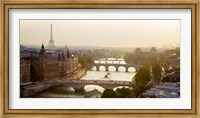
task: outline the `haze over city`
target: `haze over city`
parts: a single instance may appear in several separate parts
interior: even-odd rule
[[[20,97],[23,98],[180,98],[180,33],[180,20],[20,20]]]
[[[176,47],[180,45],[180,20],[20,20],[20,45],[28,45],[41,46],[42,41],[47,46],[49,41],[50,35],[50,24],[54,25],[53,26],[53,37],[56,46],[64,46],[65,44],[71,46],[86,46],[109,47],[126,47],[124,48],[133,47],[144,47],[153,46],[161,48]]]

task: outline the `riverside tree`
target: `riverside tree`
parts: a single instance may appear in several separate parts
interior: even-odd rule
[[[110,89],[105,89],[103,93],[102,98],[134,98],[135,96],[133,92],[133,90],[131,90],[128,88],[123,87],[121,88],[117,88],[116,90]]]
[[[154,82],[159,83],[161,79],[161,73],[162,69],[159,63],[156,63],[152,65],[152,69],[153,79]]]
[[[117,96],[116,92],[112,89],[105,89],[102,96],[100,97],[105,98],[116,98]]]
[[[135,76],[136,85],[139,86],[144,86],[150,81],[151,77],[150,70],[150,66],[148,65],[144,65],[143,67],[138,70],[136,75]]]
[[[150,66],[148,65],[146,65],[140,68],[135,76],[135,79],[136,85],[134,89],[134,95],[137,97],[142,93],[148,89],[150,88],[147,86],[148,81],[149,82],[151,78],[150,70]]]
[[[91,56],[87,55],[83,55],[79,57],[79,63],[81,64],[83,68],[88,69],[89,64],[94,62]]]

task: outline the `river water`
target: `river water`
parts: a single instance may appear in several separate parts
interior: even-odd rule
[[[100,71],[96,71],[96,67],[93,67],[91,70],[87,71],[86,75],[80,79],[83,80],[103,80],[108,81],[106,80],[121,81],[132,81],[136,73],[134,68],[131,67],[127,70],[130,72],[125,72],[125,68],[122,66],[123,67],[119,67],[119,72],[114,71],[117,69],[113,66],[109,67],[109,72],[107,72],[105,71],[105,67],[101,66],[100,67]],[[63,87],[62,88],[62,89],[69,90],[74,94],[59,94],[53,93],[49,91],[47,91],[44,93],[38,95],[38,97],[56,97],[77,98],[75,97],[82,98],[86,96],[82,94],[76,94],[72,92],[74,92],[73,88]],[[95,60],[94,63],[107,63],[126,64],[126,61],[125,63],[124,59],[109,58],[108,57],[106,61],[105,58],[103,58],[99,60]],[[105,89],[99,86],[93,85],[88,85],[84,87],[85,92],[89,92],[96,89],[97,90],[102,93]]]
[[[97,71],[87,71],[86,75],[81,79],[84,80],[103,80],[107,81],[105,80],[121,81],[132,81],[132,79],[135,74],[134,72],[130,73],[131,72],[113,72]],[[108,75],[108,77],[104,77],[107,75]]]

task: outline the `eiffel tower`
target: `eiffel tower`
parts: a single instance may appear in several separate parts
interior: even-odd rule
[[[51,23],[50,28],[50,38],[48,48],[51,49],[55,49],[55,46],[53,38],[52,25]]]

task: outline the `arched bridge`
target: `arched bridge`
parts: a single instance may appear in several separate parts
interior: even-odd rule
[[[90,65],[90,68],[96,67],[96,70],[99,71],[100,70],[100,66],[104,66],[106,71],[109,71],[109,67],[114,66],[115,67],[117,72],[119,71],[119,67],[124,67],[126,72],[128,72],[128,69],[131,67],[135,68],[137,71],[141,66],[142,68],[142,65],[132,64],[121,64],[107,63],[94,63]]]
[[[97,85],[102,87],[106,89],[107,88],[113,88],[121,86],[125,86],[134,87],[135,85],[135,83],[134,82],[124,81],[120,81],[104,80],[71,80],[73,81],[59,82],[46,82],[45,85],[48,89],[50,86],[57,85],[66,85],[73,88],[78,89],[87,85]]]

